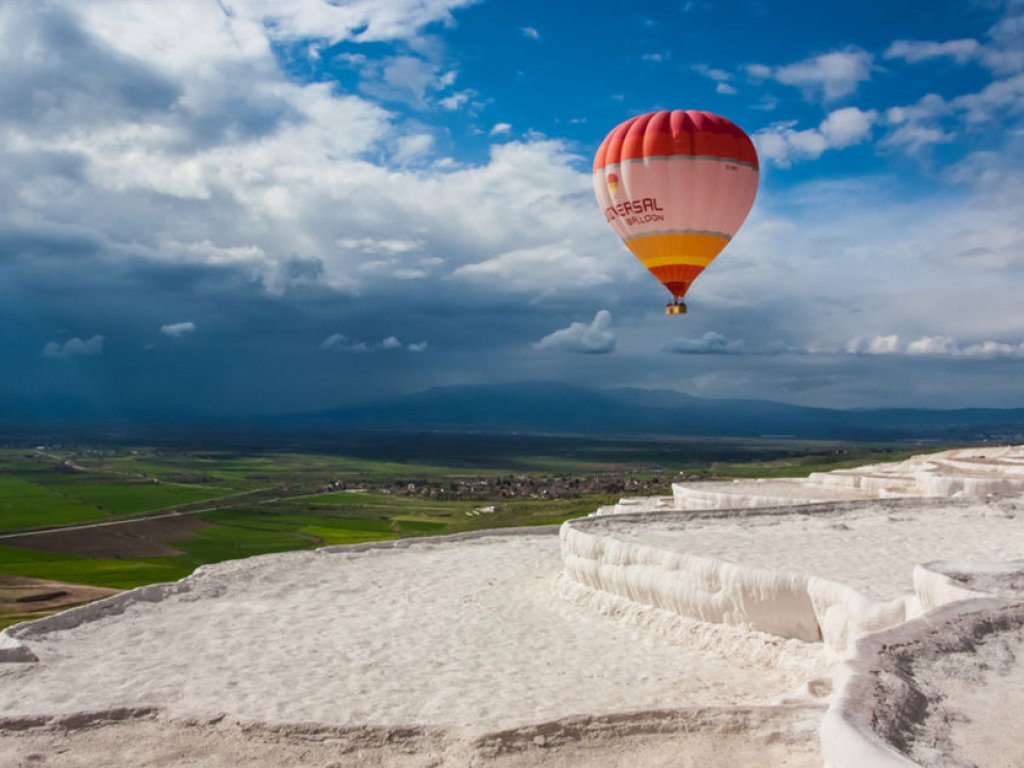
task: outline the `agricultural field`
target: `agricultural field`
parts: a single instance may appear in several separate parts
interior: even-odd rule
[[[486,479],[514,476],[542,489],[549,478],[584,477],[603,477],[605,472],[628,478],[656,478],[667,492],[668,482],[681,471],[689,477],[799,476],[813,471],[904,458],[904,452],[857,446],[785,442],[719,441],[701,446],[695,442],[616,441],[468,436],[461,442],[443,434],[433,444],[423,436],[394,445],[373,442],[360,446],[361,456],[227,448],[195,450],[178,447],[71,446],[0,449],[0,579],[68,584],[91,588],[121,589],[182,578],[200,565],[249,556],[326,546],[455,533],[484,528],[555,524],[616,501],[620,494],[586,492],[561,498],[544,498],[545,492],[509,498],[430,498],[405,492],[405,486],[457,488],[469,478],[492,490]],[[27,607],[0,601],[0,627],[25,619]]]

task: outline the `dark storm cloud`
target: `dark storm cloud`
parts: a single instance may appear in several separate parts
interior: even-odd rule
[[[173,82],[140,62],[112,50],[85,33],[67,11],[53,3],[6,3],[0,14],[0,23],[4,44],[0,52],[0,65],[7,74],[0,79],[0,102],[5,120],[30,124],[34,130],[67,130],[67,118],[72,114],[75,122],[108,122],[116,115],[130,116],[170,109],[181,94]]]
[[[910,204],[882,195],[888,179],[816,185],[789,193],[778,183],[724,257],[703,275],[686,318],[663,317],[664,293],[605,227],[593,202],[587,165],[570,145],[538,136],[495,144],[483,160],[441,156],[430,149],[445,127],[432,121],[441,108],[402,114],[398,98],[388,109],[340,88],[284,74],[267,41],[303,19],[290,17],[274,27],[247,5],[228,18],[211,3],[183,1],[161,5],[52,2],[0,4],[0,66],[18,76],[0,79],[0,405],[43,408],[61,403],[125,415],[283,412],[307,410],[439,385],[545,380],[590,385],[663,387],[722,397],[769,397],[824,405],[901,403],[997,405],[1020,402],[1021,360],[839,354],[850,340],[902,334],[905,346],[928,335],[951,339],[928,349],[970,350],[987,339],[1016,344],[1024,335],[1012,292],[998,290],[983,270],[950,278],[939,259],[924,267],[913,255],[942,247],[986,256],[998,206]],[[432,106],[460,86],[442,51],[392,69],[390,85]],[[385,42],[363,48],[379,77],[410,44]],[[419,25],[401,20],[382,2],[381,19],[400,25],[393,38],[418,35]],[[41,349],[74,350],[102,336],[102,353],[41,356]],[[959,292],[987,298],[971,311],[948,312]],[[159,329],[186,322],[198,330],[175,341]],[[409,163],[390,162],[411,147],[420,149]],[[323,5],[323,13],[344,16],[347,6]],[[304,47],[306,27],[287,38]],[[348,354],[361,343],[373,354]],[[1020,240],[1007,234],[1004,251]],[[880,281],[877,257],[887,261]]]

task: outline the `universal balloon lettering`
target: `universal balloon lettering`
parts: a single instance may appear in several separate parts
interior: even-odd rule
[[[663,208],[659,206],[656,199],[652,198],[642,198],[644,199],[621,202],[604,210],[608,221],[617,216],[624,216],[642,213],[646,211],[663,211]]]

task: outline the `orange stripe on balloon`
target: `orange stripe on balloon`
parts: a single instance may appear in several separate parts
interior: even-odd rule
[[[648,268],[663,267],[673,265],[699,266],[702,270],[723,250],[730,240],[726,237],[721,235],[694,233],[672,233],[633,238],[625,243],[638,259]]]

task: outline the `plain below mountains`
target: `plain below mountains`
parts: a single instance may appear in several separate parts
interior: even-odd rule
[[[813,439],[894,440],[923,438],[1013,440],[1024,434],[1024,409],[997,409],[975,408],[951,410],[907,409],[861,409],[847,410],[804,407],[768,401],[701,398],[672,391],[625,388],[596,389],[554,384],[521,384],[443,387],[380,401],[272,418],[267,426],[307,430],[398,431],[444,430],[465,432],[746,437],[789,437]]]

